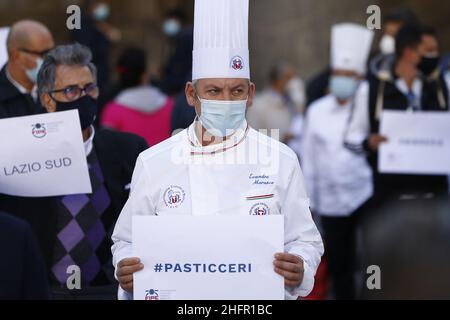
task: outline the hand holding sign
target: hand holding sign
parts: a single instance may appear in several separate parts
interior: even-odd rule
[[[133,218],[133,255],[139,257],[144,267],[141,271],[136,272],[141,266],[137,264],[137,260],[128,260],[119,265],[118,274],[123,290],[134,290],[134,299],[141,300],[200,300],[204,299],[213,300],[284,300],[284,282],[281,276],[285,277],[287,286],[296,286],[303,279],[303,265],[299,257],[283,254],[278,256],[274,265],[274,254],[284,250],[284,216],[230,216],[214,215],[212,216],[138,216]],[[280,272],[279,276],[274,270],[275,265]],[[130,282],[132,273],[135,279]]]

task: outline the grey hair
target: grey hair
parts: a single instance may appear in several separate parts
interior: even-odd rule
[[[43,65],[40,69],[38,76],[37,83],[39,98],[45,93],[48,93],[54,89],[56,78],[56,68],[59,66],[87,66],[93,75],[95,81],[97,81],[97,68],[92,62],[92,51],[87,47],[77,43],[74,44],[58,46],[49,52],[44,59]]]

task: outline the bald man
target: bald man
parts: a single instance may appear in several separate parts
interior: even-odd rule
[[[3,68],[0,73],[0,119],[14,117],[31,115],[43,112],[44,109],[38,103],[36,85],[37,75],[44,57],[47,52],[55,46],[52,35],[46,26],[38,22],[29,20],[24,20],[16,23],[12,26],[7,40],[8,60],[7,64]]]

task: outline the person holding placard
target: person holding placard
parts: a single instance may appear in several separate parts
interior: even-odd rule
[[[365,154],[369,156],[369,160],[374,172],[374,179],[375,195],[384,198],[397,198],[405,195],[414,196],[437,194],[448,191],[448,183],[446,177],[409,174],[388,174],[380,173],[378,169],[378,152],[381,145],[390,138],[380,135],[380,121],[384,110],[392,110],[409,112],[432,111],[448,111],[448,91],[441,76],[431,79],[425,77],[424,72],[429,72],[426,60],[437,56],[438,47],[430,37],[430,32],[419,26],[405,26],[398,33],[396,39],[396,55],[395,62],[390,69],[380,70],[378,74],[370,77],[368,81],[362,84],[356,93],[354,110],[345,139],[347,148],[358,154]]]
[[[354,276],[356,261],[356,239],[357,219],[365,204],[372,196],[373,192],[372,175],[371,169],[364,156],[355,154],[345,148],[343,141],[348,122],[351,116],[354,94],[363,80],[367,70],[367,62],[373,38],[373,32],[363,26],[350,23],[343,23],[332,26],[331,55],[332,76],[330,81],[331,85],[331,93],[313,103],[308,110],[303,138],[302,163],[305,174],[307,190],[311,198],[311,209],[320,216],[323,229],[329,267],[333,282],[333,290],[335,298],[339,300],[356,299]]]
[[[141,264],[139,257],[133,257],[131,224],[133,216],[144,215],[156,216],[177,215],[209,216],[220,215],[283,215],[285,223],[285,252],[275,255],[273,270],[285,279],[286,299],[308,296],[314,285],[314,276],[323,254],[323,243],[310,212],[301,169],[296,154],[286,146],[250,128],[246,120],[246,111],[253,101],[255,86],[250,80],[250,66],[248,44],[248,0],[196,0],[192,82],[188,82],[185,90],[188,103],[195,108],[197,117],[194,123],[186,130],[141,154],[134,173],[131,195],[117,222],[113,237],[114,244],[112,248],[117,277],[120,283],[119,299],[131,299],[133,290],[133,274],[144,268],[151,268]],[[235,246],[229,250],[240,250]]]

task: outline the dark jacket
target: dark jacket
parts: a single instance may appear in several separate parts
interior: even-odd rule
[[[32,231],[29,225],[24,222],[9,215],[0,213],[0,251],[2,255],[2,263],[0,263],[0,300],[47,300],[49,297],[49,291],[47,278],[42,257],[38,248]]]
[[[8,79],[6,73],[6,64],[0,72],[0,119],[5,118],[34,115],[45,112],[44,111],[40,103],[34,101],[30,94],[22,94]]]
[[[109,240],[118,217],[129,196],[129,188],[127,188],[131,182],[132,175],[138,155],[147,149],[148,147],[144,139],[131,134],[121,133],[110,130],[103,129],[96,132],[93,143],[105,180],[106,187],[111,200],[111,204],[107,210],[102,216],[104,226]],[[52,258],[56,237],[57,221],[56,198],[27,198],[4,196],[0,196],[0,209],[11,213],[29,222],[37,237],[48,269],[51,265]],[[112,244],[110,240],[107,245],[100,249],[102,254],[111,255],[110,248]]]
[[[105,34],[101,31],[98,28],[95,21],[87,14],[83,14],[81,22],[83,27],[80,29],[73,30],[71,34],[72,41],[77,42],[88,47],[92,51],[94,64],[97,68],[97,81],[101,92],[104,86],[108,84],[110,75],[110,67],[109,69],[110,58],[111,42]]]

